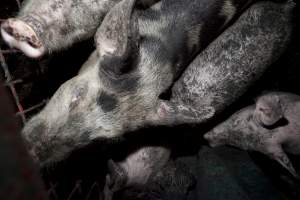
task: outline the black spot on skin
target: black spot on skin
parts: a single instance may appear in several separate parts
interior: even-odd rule
[[[101,68],[108,73],[115,76],[120,76],[124,74],[128,73],[134,70],[136,66],[136,65],[134,62],[134,61],[137,56],[130,56],[127,58],[126,59],[118,57],[112,57],[106,56],[102,59],[101,64]]]
[[[137,76],[133,76],[127,79],[121,79],[120,84],[120,88],[125,91],[136,91],[138,87],[138,85],[139,77]],[[116,81],[115,83],[117,84]]]
[[[118,103],[118,101],[116,97],[114,97],[114,96],[102,91],[97,100],[97,104],[101,107],[104,112],[109,112],[115,109]]]
[[[237,51],[239,50],[241,46],[239,42],[238,44],[238,42],[231,39],[232,40],[228,40],[223,46],[224,50],[228,51],[232,50],[230,51]]]
[[[142,0],[140,1],[139,1],[136,3],[136,7],[140,9],[145,9],[149,8],[153,5],[159,1],[160,0]]]
[[[246,40],[246,38],[253,36],[256,36],[257,35],[257,31],[250,27],[250,25],[244,25],[241,30],[241,39]]]
[[[56,3],[55,3],[51,4],[50,8],[51,7],[53,11],[56,11],[57,9],[58,8]]]
[[[140,77],[137,72],[129,73],[120,76],[116,76],[111,74],[104,70],[102,69],[104,68],[100,67],[99,74],[100,79],[102,83],[105,87],[110,89],[115,92],[120,93],[132,92],[136,92],[138,88]]]
[[[81,0],[72,0],[71,7],[77,7],[81,4]]]
[[[13,29],[9,26],[3,26],[5,27],[1,27],[5,30],[5,32],[12,36],[14,35],[14,33]]]
[[[130,51],[130,56],[125,55],[124,57],[111,56],[107,56],[103,57],[99,64],[99,77],[102,82],[106,87],[111,89],[115,92],[134,92],[137,90],[140,77],[137,71],[139,60],[138,52],[134,50]]]
[[[51,4],[50,8],[51,7],[53,11],[55,11],[59,9],[63,8],[64,0],[59,0],[61,1],[56,1],[52,4]]]

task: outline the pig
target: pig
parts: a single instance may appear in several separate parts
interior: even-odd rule
[[[92,38],[107,12],[121,0],[25,0],[21,9],[17,16],[14,18],[10,18],[1,24],[1,34],[5,42],[10,46],[19,49],[27,56],[31,58],[39,58],[48,53],[60,51],[65,49],[71,46],[77,42]],[[159,0],[140,0],[138,3],[141,8],[147,8],[156,3]]]
[[[290,2],[280,5],[269,2],[262,2],[254,6],[241,17],[238,22],[228,29],[191,63],[182,76],[175,84],[172,89],[171,102],[161,101],[163,107],[159,107],[157,111],[160,121],[155,123],[165,124],[196,123],[205,122],[213,118],[246,91],[247,87],[253,84],[263,73],[266,68],[279,57],[284,50],[289,41],[289,37],[291,32],[291,14],[294,4]],[[107,187],[106,193],[111,199],[116,192],[126,186],[126,181],[130,179],[123,167],[110,164],[118,173],[113,172],[108,175],[118,180],[117,186]],[[204,112],[207,107],[214,111],[209,115]],[[277,23],[276,26],[267,25],[276,19]],[[176,111],[174,105],[180,105]],[[149,198],[154,200],[157,196]],[[146,184],[151,184],[149,179]],[[147,197],[142,196],[142,199],[147,199]],[[260,45],[263,48],[255,48]],[[197,111],[195,113],[187,111]],[[136,155],[130,155],[131,158]],[[154,174],[155,170],[150,172]],[[239,53],[235,53],[238,49]],[[156,171],[164,171],[160,169]],[[125,161],[130,162],[130,160]]]
[[[1,24],[1,33],[4,40],[10,46],[19,49],[27,56],[33,58],[38,58],[47,53],[54,52],[64,49],[79,41],[85,40],[92,37],[95,33],[105,15],[119,0],[25,0],[20,11],[16,17],[8,19]]]
[[[258,151],[277,161],[296,178],[300,178],[293,166],[286,153],[298,155],[300,154],[300,96],[291,93],[279,92],[270,92],[263,95],[258,98],[255,105],[251,105],[235,113],[225,121],[221,123],[203,136],[209,143],[213,147],[221,145],[231,145],[245,150]]]
[[[74,150],[89,144],[92,140],[109,139],[121,137],[126,133],[146,126],[163,124],[170,119],[157,112],[157,106],[160,106],[160,95],[170,87],[179,74],[205,45],[214,38],[235,15],[242,8],[251,1],[192,0],[187,5],[185,0],[163,0],[156,3],[148,9],[139,9],[135,7],[135,0],[123,0],[111,9],[104,19],[95,36],[96,49],[79,74],[66,82],[59,88],[42,111],[29,120],[23,129],[22,134],[30,152],[35,159],[41,166],[64,159],[68,155]],[[282,27],[273,26],[275,32],[281,32]],[[243,19],[239,24],[239,29],[243,28]],[[280,18],[272,15],[271,17]]]
[[[148,184],[148,180],[157,172],[167,165],[170,160],[170,156],[171,152],[169,148],[161,146],[145,146],[141,147],[125,156],[122,160],[116,162],[111,159],[108,162],[108,173],[106,177],[106,183],[104,189],[104,195],[106,200],[110,200],[114,198],[114,194],[123,189],[128,187],[132,187],[138,185],[139,187],[144,186]]]
[[[192,173],[188,170],[188,166],[182,163],[173,161],[169,161],[164,167],[158,170],[152,171],[151,176],[147,180],[147,184],[141,184],[128,186],[125,185],[123,180],[120,175],[121,173],[112,173],[108,175],[114,179],[113,185],[114,193],[111,188],[105,191],[109,191],[108,192],[104,199],[107,200],[114,199],[119,200],[123,199],[158,200],[182,200],[187,199],[188,194],[195,185],[196,181]],[[125,187],[120,187],[121,185],[116,181],[121,181]],[[108,188],[108,185],[104,186]],[[118,188],[120,190],[114,190]],[[118,187],[114,186],[118,185]]]
[[[164,120],[159,119],[161,123],[168,125],[185,123],[202,124],[214,119],[226,108],[233,103],[246,92],[248,88],[254,84],[264,73],[269,66],[278,59],[289,43],[292,29],[291,23],[292,13],[295,5],[291,0],[285,3],[263,2],[259,2],[255,4],[246,12],[230,27],[207,47],[205,51],[201,52],[187,68],[176,82],[172,88],[172,95],[170,101],[161,101],[156,110],[159,116],[163,116]],[[276,24],[273,23],[275,19]]]
[[[223,12],[213,12],[205,18],[200,18],[217,8],[215,3],[211,1],[207,2],[193,0],[189,6],[183,1],[173,1],[171,5],[168,1],[161,1],[145,10],[134,9],[135,0],[121,1],[106,16],[95,37],[97,49],[83,66],[79,74],[62,85],[54,95],[44,109],[30,120],[25,126],[22,132],[23,137],[31,154],[41,166],[62,160],[74,150],[84,146],[94,140],[118,138],[128,132],[143,127],[153,125],[166,125],[171,126],[184,123],[202,123],[211,118],[245,91],[281,53],[288,42],[291,25],[290,23],[291,3],[279,4],[268,2],[263,2],[250,7],[239,19],[200,54],[190,64],[188,60],[193,59],[191,55],[202,49],[213,34],[217,34],[228,20],[224,20]],[[143,162],[143,159],[137,159],[141,154],[137,151],[122,162],[114,168],[126,175],[125,184],[136,183],[143,174],[123,173],[127,166],[135,166],[136,160]],[[184,67],[188,67],[173,87],[171,100],[163,100],[159,96],[170,87]],[[119,184],[123,182],[122,178],[116,186],[109,187],[107,198],[110,198]],[[138,171],[146,173],[146,177],[155,172],[150,170],[145,172],[139,167]],[[192,27],[199,24],[203,25],[196,32]],[[223,18],[223,24],[216,23],[218,17]],[[157,159],[153,159],[152,166],[158,165]],[[192,38],[197,32],[201,33],[197,39]],[[223,5],[235,5],[223,1]],[[236,92],[232,90],[233,86],[237,88]],[[139,150],[147,152],[147,148]],[[145,166],[139,162],[138,166]],[[241,8],[240,3],[236,8]],[[194,14],[200,15],[193,18]],[[196,46],[191,44],[196,41]],[[277,23],[273,24],[274,19]]]

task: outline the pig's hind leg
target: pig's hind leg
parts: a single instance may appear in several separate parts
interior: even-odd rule
[[[300,179],[300,177],[299,175],[294,168],[289,158],[285,152],[283,150],[280,144],[279,145],[273,146],[270,149],[269,147],[266,154],[270,157],[278,162],[293,175],[296,179]]]
[[[106,180],[104,188],[104,192],[105,200],[109,200],[113,199],[113,194],[117,191],[126,186],[127,179],[128,179],[126,171],[119,165],[112,160],[110,159],[108,162],[107,166],[108,168],[108,173],[106,177]]]

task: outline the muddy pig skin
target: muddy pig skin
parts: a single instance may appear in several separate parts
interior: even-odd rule
[[[129,181],[131,177],[124,170],[124,168],[120,167],[118,163],[110,163],[111,170],[108,176],[104,191],[104,200],[121,200],[125,199],[146,200],[183,200],[187,199],[188,194],[194,186],[195,186],[196,182],[195,178],[186,165],[182,163],[169,160],[167,163],[165,159],[156,159],[161,157],[154,154],[150,156],[153,157],[154,155],[154,160],[148,160],[153,168],[146,167],[147,171],[144,169],[146,175],[142,181],[137,182]],[[137,173],[142,171],[139,168],[134,174],[135,178],[138,175],[142,177],[144,174]],[[135,163],[133,157],[136,157],[134,152],[134,156],[125,162],[130,162]],[[161,150],[159,147],[153,147],[158,150],[152,151],[148,151],[154,153]],[[133,166],[133,170],[137,168]],[[162,155],[160,152],[158,155]]]
[[[169,88],[179,74],[208,42],[213,40],[229,21],[250,1],[246,0],[242,1],[214,0],[190,0],[188,5],[185,0],[162,0],[147,9],[137,8],[134,0],[124,0],[113,7],[105,17],[95,36],[96,49],[79,74],[62,85],[57,91],[42,111],[28,121],[23,130],[23,135],[32,154],[41,165],[63,159],[73,150],[84,146],[94,140],[121,137],[124,133],[153,124],[158,125],[165,120],[164,116],[160,117],[155,111],[160,101],[159,96]],[[242,26],[243,20],[239,22]],[[153,119],[158,119],[155,123]]]
[[[72,45],[73,43],[90,38],[94,35],[105,15],[119,0],[25,0],[22,5],[22,7],[16,18],[11,18],[2,23],[1,30],[3,39],[11,46],[19,49],[28,56],[33,58],[40,57],[46,53],[61,50]]]
[[[211,131],[205,134],[204,136],[213,147],[227,144],[246,150],[258,151],[277,161],[293,175],[297,178],[299,177],[285,152],[297,155],[300,155],[300,96],[291,93],[275,92],[271,92],[263,95],[258,98],[256,104],[245,108],[232,115],[230,118],[218,125]]]
[[[241,4],[234,6],[234,1],[206,1],[194,0],[187,4],[184,0],[170,1],[161,1],[150,8],[142,11],[134,9],[135,1],[129,0],[120,2],[107,14],[95,37],[97,49],[83,67],[79,75],[68,81],[60,87],[43,110],[29,121],[24,128],[22,134],[31,153],[42,166],[63,159],[72,151],[98,139],[120,137],[126,132],[148,125],[174,125],[184,123],[200,123],[214,117],[215,113],[234,101],[237,95],[241,95],[274,60],[280,55],[288,41],[290,30],[290,4],[279,4],[268,2],[257,4],[248,9],[237,21],[234,25],[227,30],[200,55],[194,61],[187,69],[179,81],[186,81],[196,75],[198,81],[187,82],[188,88],[181,93],[176,83],[171,101],[164,101],[159,98],[160,94],[170,87],[178,75],[209,41],[213,40],[212,35],[216,35],[233,16],[228,10],[236,12],[234,8],[242,8]],[[208,112],[202,112],[209,101],[202,101],[201,96],[194,95],[195,88],[207,95],[211,91],[217,91],[212,95],[208,95],[204,98],[222,97],[219,102],[211,101]],[[126,169],[126,165],[135,166],[131,163],[130,158],[139,157],[138,151],[136,155],[128,155],[128,159],[121,167]],[[183,101],[187,97],[193,99],[196,105],[189,104]],[[240,88],[235,95],[231,95],[232,87]],[[134,179],[142,174],[131,173]],[[207,69],[204,74],[198,73],[203,68]],[[206,79],[211,74],[214,79]],[[222,90],[218,91],[219,86],[224,86]],[[215,82],[201,82],[206,80]],[[255,51],[259,47],[260,51]],[[243,5],[249,2],[245,1]]]
[[[239,98],[251,86],[261,77],[266,69],[274,62],[278,59],[288,44],[292,28],[291,22],[294,3],[288,0],[286,3],[260,2],[255,4],[239,18],[237,22],[230,27],[201,53],[196,58],[183,73],[172,89],[172,96],[170,102],[162,102],[160,107],[158,107],[158,113],[171,120],[163,122],[167,124],[192,123],[204,123],[212,119]]]
[[[160,171],[170,160],[170,149],[166,147],[154,146],[146,146],[138,149],[126,156],[123,160],[115,162],[116,161],[110,160],[108,162],[108,168],[109,172],[106,178],[106,184],[104,190],[105,200],[111,200],[116,192],[130,186],[139,185],[139,186],[146,185],[148,181],[155,172]]]

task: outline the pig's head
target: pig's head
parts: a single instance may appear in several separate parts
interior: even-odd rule
[[[41,56],[45,53],[46,50],[43,44],[38,36],[31,26],[24,22],[24,21],[13,18],[7,20],[1,24],[1,34],[4,41],[11,47],[16,48],[20,50],[27,56],[33,58],[37,58]]]
[[[253,114],[255,107],[253,106],[249,106],[235,113],[226,120],[223,122],[219,124],[210,131],[204,135],[204,138],[209,142],[210,146],[214,147],[223,145],[227,144],[231,145],[235,145],[235,142],[239,144],[240,144],[240,141],[236,141],[244,137],[235,137],[238,136],[245,135],[245,133],[252,133],[255,129],[254,125]]]
[[[16,17],[8,19],[1,24],[1,34],[6,43],[12,47],[20,50],[29,57],[34,58],[40,57],[47,53],[58,51],[66,48],[78,41],[81,41],[92,37],[95,33],[105,14],[120,0],[100,0],[98,1],[92,0],[25,0],[20,11]]]
[[[102,88],[97,77],[97,72],[95,68],[88,70],[64,83],[56,92],[44,109],[38,114],[28,121],[23,130],[22,134],[33,157],[41,164],[49,162],[61,160],[73,150],[89,143],[95,138],[103,136],[107,137],[111,137],[118,134],[119,122],[116,112],[118,102],[114,95]]]
[[[141,124],[148,114],[151,108],[146,101],[153,103],[152,100],[146,98],[147,94],[139,91],[138,69],[127,67],[135,64],[135,54],[138,47],[137,39],[134,33],[136,27],[133,9],[136,0],[124,0],[115,6],[105,18],[96,36],[97,49],[86,63],[83,70],[75,77],[64,83],[57,91],[43,110],[29,121],[25,126],[22,133],[26,141],[28,147],[31,153],[38,161],[42,165],[47,163],[61,160],[73,150],[83,146],[97,139],[117,137],[121,135],[126,131],[134,129]]]
[[[287,123],[284,117],[284,112],[281,104],[280,97],[274,93],[267,93],[267,94],[260,96],[257,100],[255,105],[247,107],[239,111],[220,124],[215,127],[212,131],[206,133],[204,137],[208,140],[211,146],[216,146],[224,144],[228,144],[240,146],[240,145],[244,144],[246,149],[249,143],[254,144],[260,141],[254,141],[254,138],[259,138],[258,134],[262,135],[261,136],[270,134],[272,130],[278,128],[279,126],[283,126]],[[258,137],[251,137],[254,133]]]
[[[256,103],[256,107],[254,113],[255,120],[261,125],[266,127],[274,125],[275,123],[284,118],[283,111],[283,110],[279,96],[274,93],[270,93],[261,96],[257,99]]]

